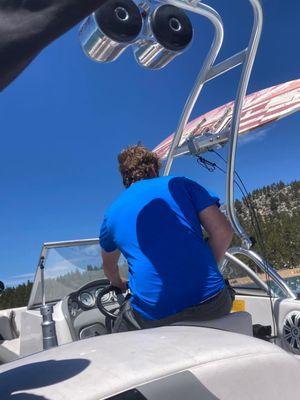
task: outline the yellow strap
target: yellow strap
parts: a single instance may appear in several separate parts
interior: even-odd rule
[[[231,312],[237,312],[244,311],[246,310],[245,301],[243,300],[234,300],[232,307]]]

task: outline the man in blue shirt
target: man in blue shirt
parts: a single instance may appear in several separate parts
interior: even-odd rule
[[[197,183],[185,177],[159,177],[160,162],[156,154],[141,146],[131,146],[119,154],[119,167],[126,189],[107,211],[100,232],[104,272],[113,285],[124,290],[127,283],[120,276],[117,263],[121,252],[127,260],[129,269],[129,286],[131,294],[129,309],[132,318],[137,322],[137,326],[144,328],[163,325],[184,320],[206,320],[223,316],[230,312],[232,302],[231,297],[217,264],[223,257],[232,239],[232,229],[229,223],[218,207],[219,199]],[[208,234],[208,240],[203,239],[202,226]]]

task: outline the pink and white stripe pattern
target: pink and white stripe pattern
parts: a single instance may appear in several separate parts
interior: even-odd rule
[[[243,105],[239,131],[240,134],[246,133],[267,124],[289,115],[300,110],[300,79],[291,81],[268,88],[251,94],[246,97]],[[226,104],[206,113],[187,124],[182,137],[180,144],[183,144],[187,137],[191,135],[198,136],[206,132],[217,133],[230,125],[232,117],[233,105],[233,101]],[[173,136],[173,133],[157,146],[154,150],[161,159],[166,159]]]

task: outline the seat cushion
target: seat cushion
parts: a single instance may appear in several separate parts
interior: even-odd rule
[[[235,312],[220,318],[207,321],[189,321],[171,324],[178,326],[195,326],[212,328],[232,332],[253,336],[252,325],[252,318],[250,314],[246,312]]]
[[[10,322],[9,315],[1,315],[0,318],[0,333],[1,337],[5,340],[10,340],[14,338],[14,337],[12,333],[11,326]]]
[[[16,360],[20,355],[20,338],[16,338],[18,339],[4,340],[6,341],[0,341],[0,364],[10,362]]]

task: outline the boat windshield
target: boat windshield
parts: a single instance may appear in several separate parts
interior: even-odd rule
[[[42,255],[44,258],[44,272],[45,302],[50,303],[57,302],[72,292],[89,283],[97,280],[105,278],[102,266],[102,262],[98,240],[76,241],[66,244],[60,243],[56,246],[53,244],[46,244],[43,246]],[[34,281],[28,305],[29,308],[42,304],[42,274],[38,265],[36,272]],[[121,273],[125,276],[127,269],[124,258],[121,257],[120,262]]]
[[[42,250],[42,255],[44,258],[44,289],[46,303],[54,303],[87,284],[94,281],[105,278],[102,266],[102,262],[100,248],[98,239],[88,239],[69,242],[64,242],[45,244]],[[236,265],[232,265],[229,263],[224,273],[225,278],[229,279],[231,285],[235,288],[254,289],[259,287],[246,272]],[[38,266],[35,276],[28,305],[28,309],[42,304],[42,279],[41,270]],[[287,283],[294,293],[300,293],[300,271],[299,274],[294,274],[292,279],[287,279],[286,275],[282,276],[283,280]],[[273,282],[267,282],[266,275],[256,272],[259,279],[268,284],[277,297],[286,297],[285,293]],[[126,277],[128,273],[128,268],[123,255],[119,262],[120,271],[122,276]],[[292,270],[293,273],[299,270]],[[281,276],[282,271],[278,271]]]

